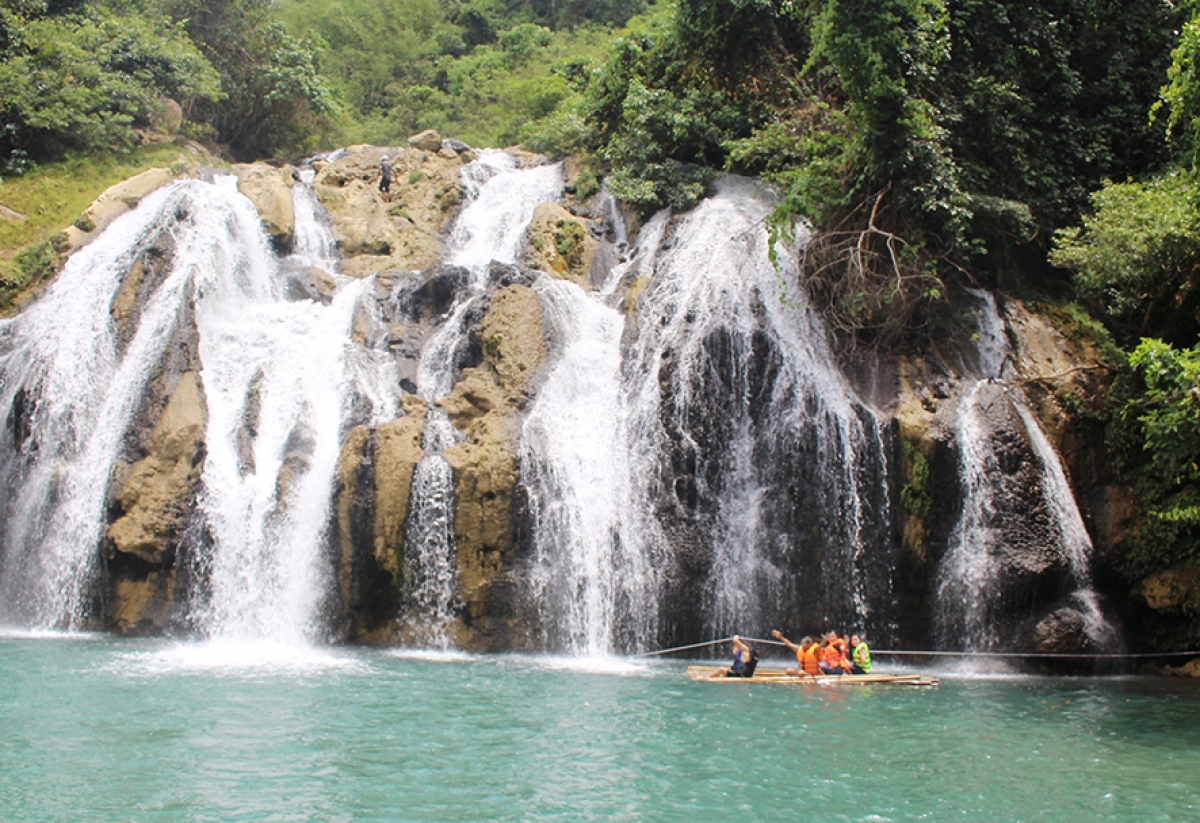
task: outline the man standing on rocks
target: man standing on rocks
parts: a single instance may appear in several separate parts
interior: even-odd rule
[[[381,178],[380,176],[379,188],[383,195],[385,202],[390,202],[391,198],[390,191],[390,187],[392,179],[393,169],[388,155],[384,155],[381,159],[380,168]]]

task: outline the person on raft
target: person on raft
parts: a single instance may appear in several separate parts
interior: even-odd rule
[[[385,201],[390,201],[391,197],[390,192],[390,186],[392,181],[393,169],[388,155],[382,155],[380,166],[380,173],[379,190],[384,196]]]
[[[870,674],[871,670],[871,660],[869,647],[857,634],[850,637],[850,644],[852,659],[851,674]]]
[[[821,650],[821,658],[819,664],[821,670],[824,674],[833,675],[847,674],[852,672],[851,665],[848,658],[846,644],[836,633],[831,632],[826,635],[825,642]]]
[[[730,667],[717,669],[710,677],[714,678],[723,677],[752,678],[758,663],[758,657],[756,652],[738,636],[732,638],[734,660]]]
[[[797,669],[786,669],[787,676],[799,676],[804,675],[813,676],[821,674],[818,656],[819,646],[811,637],[805,636],[798,645],[789,640],[778,630],[773,630],[772,635],[796,654],[798,665]]]

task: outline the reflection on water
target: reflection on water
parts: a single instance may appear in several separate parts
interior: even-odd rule
[[[797,819],[834,820],[1096,821],[1194,820],[1200,803],[1200,690],[1195,683],[1161,680],[1009,677],[962,679],[946,672],[940,688],[752,686],[733,688],[687,682],[681,662],[632,663],[616,659],[581,671],[554,658],[330,650],[304,658],[273,657],[270,648],[0,637],[0,717],[0,819],[8,821],[394,821],[562,820],[689,821],[731,814]]]

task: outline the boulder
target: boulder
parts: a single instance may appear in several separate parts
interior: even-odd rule
[[[295,217],[291,191],[293,179],[290,169],[274,167],[265,163],[235,164],[231,169],[238,181],[238,190],[252,202],[258,211],[264,227],[277,249],[286,250],[291,246],[295,228]]]
[[[26,220],[25,216],[5,206],[0,205],[0,220],[8,222],[22,222]]]
[[[1157,611],[1176,608],[1187,605],[1193,608],[1200,608],[1200,563],[1164,571],[1154,575],[1143,581],[1140,592],[1149,607]]]
[[[437,263],[442,251],[441,237],[462,199],[461,162],[457,156],[452,160],[414,149],[393,150],[367,146],[349,148],[336,160],[325,164],[316,175],[314,188],[318,198],[329,213],[333,232],[344,260],[343,271],[351,276],[362,277],[390,269],[421,270]],[[380,157],[390,154],[394,173],[390,201],[378,189]]]
[[[1164,675],[1195,678],[1200,678],[1200,658],[1192,660],[1184,665],[1179,667],[1169,666],[1165,666],[1162,671]]]
[[[175,573],[171,572],[152,572],[144,579],[117,578],[112,588],[110,620],[121,634],[131,636],[158,635],[174,618],[177,605],[174,595],[176,587]]]
[[[438,152],[442,147],[442,136],[435,130],[429,129],[411,136],[407,140],[409,146],[420,151],[431,152]],[[455,157],[457,160],[457,152]]]
[[[286,283],[286,294],[288,299],[294,301],[308,300],[325,305],[331,305],[336,288],[336,282],[331,274],[317,267],[309,267],[302,272],[288,276]]]
[[[163,168],[152,168],[108,188],[83,212],[81,221],[93,227],[88,231],[80,231],[77,240],[85,240],[93,236],[118,217],[135,208],[142,198],[175,179],[173,171]]]
[[[553,203],[543,203],[536,207],[528,232],[529,242],[528,256],[533,267],[586,287],[600,244],[591,234],[590,221],[573,215],[560,205]]]
[[[182,108],[179,103],[170,98],[159,98],[161,111],[154,121],[154,127],[170,135],[176,134],[182,124],[184,117]]]

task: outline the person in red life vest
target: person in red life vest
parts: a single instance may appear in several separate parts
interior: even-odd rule
[[[714,678],[721,677],[731,677],[748,678],[753,677],[758,661],[757,653],[738,636],[732,637],[734,660],[730,667],[717,669],[710,677]]]
[[[850,674],[851,667],[846,654],[846,644],[834,632],[830,632],[826,637],[822,650],[822,657],[819,665],[823,673],[834,675]]]
[[[819,645],[810,637],[804,637],[798,646],[790,641],[777,630],[773,630],[772,635],[796,654],[798,664],[798,668],[785,670],[788,676],[815,675],[821,674],[818,661]]]

